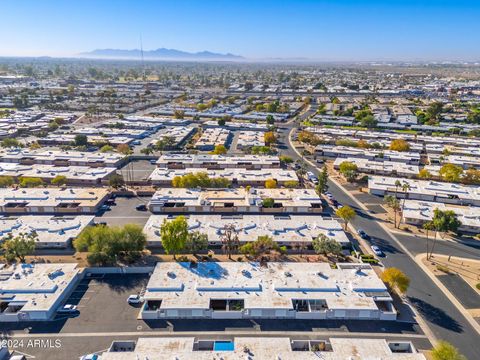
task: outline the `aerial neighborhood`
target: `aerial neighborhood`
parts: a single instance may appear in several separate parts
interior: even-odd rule
[[[169,359],[453,359],[480,359],[478,344],[480,322],[480,84],[477,67],[362,64],[350,67],[219,63],[209,64],[37,59],[0,58],[0,325],[7,340],[0,352],[0,359],[82,359],[86,360]],[[62,347],[30,347],[13,343],[40,335],[61,339]],[[460,357],[434,357],[448,351]]]

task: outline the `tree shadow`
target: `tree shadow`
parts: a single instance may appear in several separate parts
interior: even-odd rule
[[[108,274],[101,279],[95,279],[99,282],[104,283],[113,291],[119,294],[123,294],[124,293],[132,290],[137,289],[139,284],[143,284],[146,286],[148,279],[148,274]]]
[[[421,315],[427,320],[439,326],[444,328],[458,333],[462,333],[463,329],[461,325],[456,320],[451,317],[441,309],[430,304],[421,299],[414,297],[407,297],[411,303]]]

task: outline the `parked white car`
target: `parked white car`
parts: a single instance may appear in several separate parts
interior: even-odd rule
[[[66,304],[61,308],[56,311],[59,313],[73,313],[78,311],[76,305],[68,304]]]
[[[375,255],[379,256],[383,256],[384,254],[381,249],[377,246],[376,245],[372,245],[371,248]]]
[[[143,298],[138,295],[130,295],[127,300],[128,303],[131,304],[139,304],[143,302]]]

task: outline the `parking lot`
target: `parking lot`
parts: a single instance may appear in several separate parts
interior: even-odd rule
[[[136,331],[138,327],[143,322],[136,320],[141,306],[132,306],[127,303],[127,299],[130,294],[142,294],[148,281],[148,274],[103,274],[87,277],[80,282],[65,303],[77,305],[79,312],[79,316],[67,318],[61,332],[74,333],[83,332]]]
[[[117,171],[120,173],[126,181],[138,181],[147,180],[150,175],[156,167],[156,165],[151,163],[146,160],[141,160],[135,161],[130,162]]]
[[[144,226],[151,214],[149,211],[142,211],[136,210],[136,206],[141,205],[147,205],[151,197],[117,197],[115,200],[115,205],[110,206],[110,210],[104,212],[95,218],[96,223],[104,222],[108,225],[118,226],[119,225],[123,225],[127,223],[135,223]]]

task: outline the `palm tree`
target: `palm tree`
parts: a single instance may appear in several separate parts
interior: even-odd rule
[[[393,196],[389,195],[386,195],[384,199],[385,203],[394,211],[394,227],[397,228],[397,214],[400,209],[400,204],[397,198]]]
[[[395,198],[398,198],[398,187],[399,189],[402,185],[402,182],[401,184],[400,180],[397,179],[395,182]]]
[[[429,258],[429,231],[434,230],[434,225],[432,221],[431,221],[424,223],[423,226],[422,226],[425,231],[426,229],[426,243],[427,257],[427,261]]]
[[[405,202],[408,197],[408,191],[411,190],[411,186],[406,182],[405,181],[402,185],[402,191],[404,192],[404,196],[402,204],[401,213],[402,211],[402,216],[400,219],[400,223],[401,223],[404,212],[405,204]]]

